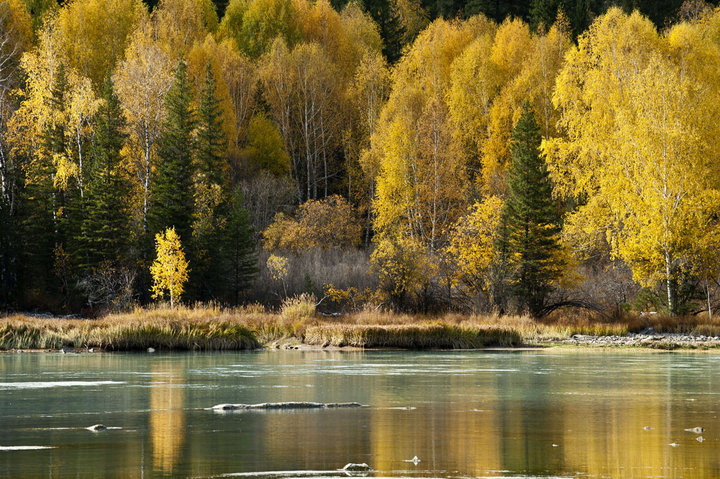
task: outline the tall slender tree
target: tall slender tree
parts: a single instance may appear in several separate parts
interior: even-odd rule
[[[535,317],[541,316],[546,306],[547,295],[552,291],[552,284],[560,275],[562,264],[558,256],[559,246],[558,237],[561,227],[560,212],[552,197],[552,185],[544,159],[538,154],[541,141],[540,129],[528,102],[525,102],[521,116],[513,130],[511,144],[512,159],[507,178],[508,194],[501,220],[503,224],[507,248],[502,248],[509,252],[509,261],[513,271],[513,291],[522,310],[526,309]]]
[[[151,187],[152,200],[148,215],[148,228],[152,238],[158,233],[168,228],[174,227],[182,242],[187,245],[191,239],[194,204],[194,190],[193,186],[194,170],[194,159],[196,148],[194,133],[197,121],[192,105],[192,90],[186,64],[181,60],[176,69],[174,82],[168,93],[166,99],[167,116],[159,142],[158,160]]]
[[[227,252],[230,267],[226,282],[229,286],[226,297],[237,305],[240,301],[242,291],[248,287],[258,271],[257,264],[256,244],[253,229],[250,223],[248,212],[244,205],[244,198],[239,187],[233,193],[223,242]]]
[[[95,126],[94,147],[92,151],[92,162],[87,184],[87,196],[86,217],[83,223],[83,241],[85,245],[85,260],[84,269],[90,269],[102,262],[113,262],[118,266],[125,265],[128,257],[129,232],[131,221],[130,212],[126,201],[130,190],[129,183],[121,168],[121,151],[127,136],[125,132],[125,121],[118,98],[113,89],[113,83],[108,75],[103,86],[102,103],[95,116]]]
[[[223,271],[227,269],[227,252],[222,241],[223,233],[227,226],[226,222],[229,205],[229,167],[226,159],[227,141],[223,129],[223,113],[221,105],[216,96],[216,83],[209,60],[206,65],[205,78],[200,94],[196,140],[196,165],[193,232],[191,247],[191,256],[196,259],[190,278],[189,290],[199,299],[210,299],[218,297],[224,286]]]
[[[400,19],[395,2],[388,0],[364,0],[363,5],[372,18],[378,25],[383,42],[383,54],[389,63],[394,63],[400,59],[403,47],[402,40],[405,32]]]

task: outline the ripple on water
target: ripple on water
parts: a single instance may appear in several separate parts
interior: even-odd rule
[[[20,451],[35,450],[54,449],[54,446],[0,446],[0,451]]]
[[[37,389],[61,387],[87,387],[107,385],[127,384],[122,381],[54,381],[40,382],[34,381],[36,382],[14,382],[0,383],[0,390],[15,389]]]

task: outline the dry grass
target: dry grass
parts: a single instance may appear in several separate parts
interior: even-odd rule
[[[557,314],[543,321],[536,321],[527,316],[472,315],[450,314],[428,317],[369,310],[336,318],[327,318],[314,313],[313,299],[309,296],[288,300],[279,313],[273,314],[258,304],[232,309],[224,309],[214,305],[198,305],[170,310],[162,306],[138,309],[130,313],[111,315],[104,318],[91,320],[44,318],[17,315],[0,318],[0,349],[48,349],[93,347],[109,350],[142,350],[151,347],[161,350],[230,350],[251,349],[280,340],[300,341],[312,345],[371,347],[389,347],[415,349],[440,348],[477,348],[491,346],[511,346],[566,339],[575,334],[596,335],[623,335],[650,327],[657,331],[712,336],[720,336],[720,320],[700,316],[680,318],[656,315],[648,317],[629,317],[621,321],[601,321],[586,315]]]
[[[109,316],[99,320],[44,319],[21,316],[12,316],[0,319],[0,349],[58,349],[64,347],[85,348],[98,348],[117,351],[143,350],[151,347],[161,350],[233,350],[258,348],[260,344],[246,324],[226,314],[210,315],[205,312],[192,309],[184,309],[171,311],[158,309],[139,310],[129,314]]]

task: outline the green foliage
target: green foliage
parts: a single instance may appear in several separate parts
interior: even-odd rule
[[[383,54],[389,63],[395,63],[400,57],[402,53],[403,44],[402,40],[405,33],[398,13],[396,4],[391,0],[363,0],[363,4],[366,10],[377,24],[379,28],[381,37],[383,41]]]
[[[520,119],[513,130],[511,147],[512,160],[507,179],[508,193],[501,220],[505,228],[502,248],[509,256],[509,262],[514,273],[514,283],[513,288],[521,308],[527,308],[532,315],[536,317],[543,315],[546,300],[555,280],[559,278],[562,266],[558,253],[559,249],[558,234],[561,228],[559,210],[552,198],[552,186],[544,160],[539,153],[541,138],[534,114],[526,101]]]
[[[244,206],[244,200],[239,187],[233,193],[224,240],[225,249],[229,260],[230,269],[226,284],[230,285],[228,296],[234,303],[238,304],[243,291],[248,288],[258,271],[256,246],[253,229],[250,222],[248,213]]]
[[[192,257],[196,260],[191,279],[191,287],[194,291],[196,299],[208,300],[217,297],[224,284],[223,274],[217,274],[223,270],[226,260],[222,240],[223,231],[226,226],[226,221],[229,198],[229,171],[225,155],[227,143],[222,127],[222,109],[216,97],[216,85],[209,61],[206,66],[204,85],[200,93],[200,104],[198,110],[198,122],[196,134],[196,173],[194,189],[194,215],[192,239]]]
[[[167,116],[159,142],[158,160],[151,186],[151,201],[148,217],[149,232],[153,235],[173,226],[184,243],[189,243],[192,233],[194,202],[193,180],[194,176],[194,158],[196,145],[193,134],[197,123],[196,116],[192,106],[192,91],[186,65],[182,60],[176,69],[174,82],[166,97]]]
[[[102,98],[103,102],[95,116],[96,127],[92,153],[93,159],[88,176],[86,192],[87,204],[85,221],[83,222],[81,240],[84,244],[84,269],[89,270],[103,262],[110,262],[118,266],[127,266],[131,236],[131,214],[126,199],[130,192],[130,184],[122,167],[121,150],[126,140],[125,123],[118,98],[113,89],[113,83],[108,76],[103,87]]]
[[[196,137],[198,173],[202,176],[204,181],[219,185],[224,186],[228,179],[228,167],[225,157],[225,152],[227,148],[227,141],[223,129],[223,112],[219,101],[216,96],[217,84],[212,72],[210,61],[207,61],[205,73],[205,80],[200,93],[200,103],[197,114],[198,125]]]

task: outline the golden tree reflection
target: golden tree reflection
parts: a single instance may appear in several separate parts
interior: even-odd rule
[[[150,395],[150,408],[149,427],[152,450],[153,469],[170,474],[181,456],[185,438],[186,418],[184,410],[185,392],[183,386],[184,382],[183,369],[168,363],[153,365],[152,370],[154,374],[151,384]]]

